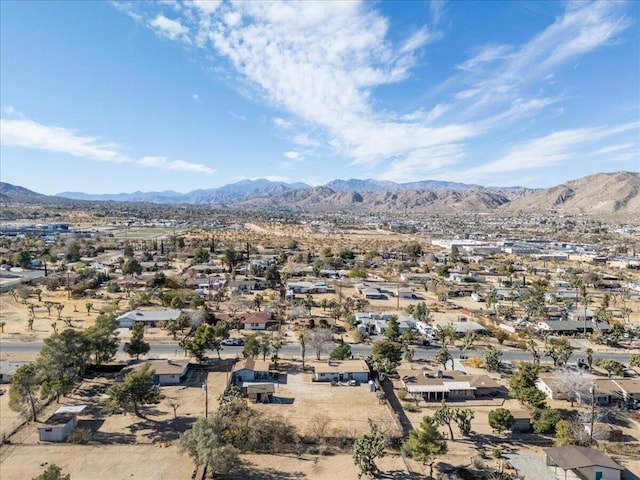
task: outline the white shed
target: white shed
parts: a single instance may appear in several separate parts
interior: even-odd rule
[[[56,442],[63,442],[67,437],[75,428],[78,422],[78,416],[86,407],[86,405],[78,405],[74,406],[65,406],[61,407],[46,421],[44,426],[38,428],[39,437],[39,441]]]

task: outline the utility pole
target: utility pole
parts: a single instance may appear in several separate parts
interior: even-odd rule
[[[205,397],[205,418],[208,418],[208,394],[207,389],[208,391],[207,385],[207,381],[205,378],[205,380],[202,384],[202,389],[204,393]]]
[[[590,445],[594,444],[593,443],[594,417],[595,419],[595,385],[591,385],[590,390],[591,395],[592,395],[591,408],[591,412],[590,433]]]

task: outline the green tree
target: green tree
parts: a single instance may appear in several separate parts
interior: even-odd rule
[[[610,359],[600,358],[595,360],[594,365],[607,371],[609,379],[613,373],[618,376],[624,376],[625,366],[620,362]]]
[[[362,435],[354,441],[353,448],[353,456],[354,462],[359,469],[358,478],[360,478],[364,475],[370,476],[377,473],[379,470],[375,462],[376,458],[383,458],[386,454],[386,441],[384,435],[379,431],[379,427],[370,420],[369,421],[370,431]]]
[[[537,419],[533,423],[533,428],[535,433],[542,434],[547,434],[554,433],[556,428],[557,423],[562,419],[561,413],[556,410],[548,408],[541,411]]]
[[[228,266],[229,270],[228,270],[230,274],[235,267],[242,259],[242,254],[236,251],[233,247],[228,247],[230,248],[225,249],[223,254],[222,263]]]
[[[239,452],[235,447],[228,445],[224,438],[225,432],[232,427],[232,417],[217,414],[211,417],[198,419],[191,428],[182,434],[179,441],[179,453],[187,453],[198,467],[206,466],[208,472],[212,475],[229,473],[232,469],[240,463]]]
[[[81,257],[80,250],[80,245],[76,242],[71,242],[67,247],[65,258],[67,262],[75,262],[79,261]]]
[[[565,420],[560,420],[555,424],[556,437],[554,443],[555,446],[558,447],[575,444],[576,442],[573,434],[573,430],[569,421]]]
[[[50,464],[46,470],[36,477],[33,478],[33,480],[71,480],[70,474],[64,474],[61,467],[55,464]]]
[[[555,366],[564,365],[568,360],[572,354],[573,350],[568,340],[564,338],[562,338],[549,345],[545,351],[545,355],[546,355],[552,358]]]
[[[246,358],[254,358],[258,356],[261,350],[261,343],[259,338],[256,334],[252,334],[245,337],[245,341],[243,351],[243,356]]]
[[[123,347],[123,351],[132,357],[139,359],[140,355],[146,355],[150,350],[150,346],[148,342],[144,341],[144,322],[135,322],[131,329],[131,337],[130,342],[126,342]]]
[[[499,408],[489,412],[488,417],[488,421],[490,426],[496,431],[501,432],[505,430],[509,430],[515,423],[515,418],[508,409],[504,408]]]
[[[486,370],[491,372],[495,372],[499,371],[501,362],[500,358],[502,355],[502,351],[492,346],[488,346],[485,351],[484,358],[485,366]]]
[[[594,353],[593,349],[589,348],[585,349],[586,358],[589,371],[592,371],[593,361],[593,353]]]
[[[413,316],[417,321],[421,321],[427,323],[431,323],[433,319],[431,314],[428,309],[426,302],[422,301],[415,305],[413,312]]]
[[[461,435],[464,436],[468,436],[471,431],[471,420],[475,417],[474,411],[470,409],[454,408],[454,421],[458,427]]]
[[[149,364],[145,364],[142,368],[127,374],[122,382],[117,383],[108,389],[107,393],[109,396],[105,406],[105,412],[112,414],[120,410],[127,410],[131,408],[138,418],[144,418],[140,410],[140,406],[158,404],[163,397],[157,387],[153,382],[155,375],[155,370],[151,369]]]
[[[629,367],[633,367],[640,368],[640,353],[636,354],[634,354],[630,357],[629,362]]]
[[[349,275],[350,278],[356,278],[365,279],[368,277],[367,268],[362,265],[357,265],[352,269],[350,270]]]
[[[439,324],[434,331],[434,337],[442,343],[443,348],[447,348],[446,347],[449,341],[450,341],[452,345],[457,337],[457,333],[452,325],[445,325]]]
[[[44,339],[44,344],[41,350],[40,355],[43,364],[48,366],[52,369],[71,369],[73,377],[79,380],[84,375],[92,353],[92,348],[91,341],[86,332],[73,329],[68,329]]]
[[[203,248],[199,248],[195,253],[193,260],[193,264],[203,264],[209,262],[210,258],[210,254],[209,251]]]
[[[37,421],[38,401],[38,394],[40,387],[38,380],[38,368],[35,363],[28,363],[17,368],[12,378],[9,391],[9,407],[11,410],[25,414],[29,412],[30,421]]]
[[[86,329],[85,333],[89,341],[91,354],[93,357],[93,362],[97,367],[112,360],[117,352],[119,344],[118,333],[118,325],[114,314],[107,314],[101,313],[96,319],[95,324]]]
[[[343,360],[351,358],[352,353],[351,352],[351,348],[348,343],[344,343],[337,346],[330,354],[330,359]]]
[[[465,335],[462,340],[462,350],[468,350],[473,349],[475,341],[478,339],[478,335],[474,332],[470,332]]]
[[[280,272],[276,265],[269,265],[266,270],[264,276],[264,280],[268,288],[278,288],[282,283],[282,279],[280,276]]]
[[[402,447],[404,452],[414,460],[430,467],[429,477],[433,479],[433,460],[435,456],[443,454],[447,452],[447,445],[442,435],[438,430],[437,421],[433,418],[429,416],[424,416],[419,427],[410,431],[409,437]]]
[[[547,309],[545,303],[545,286],[539,282],[535,282],[525,290],[520,297],[519,302],[527,317],[545,317],[547,313]]]
[[[123,274],[128,275],[135,275],[133,274],[140,275],[142,272],[142,266],[138,260],[134,258],[130,258],[132,259],[127,260],[123,266],[122,269]]]
[[[443,399],[440,407],[434,412],[433,418],[440,424],[447,427],[449,431],[451,440],[454,440],[454,436],[452,427],[456,414],[457,409],[449,407]]]
[[[392,364],[395,368],[401,361],[403,354],[403,346],[399,343],[388,340],[379,340],[373,344],[372,351],[372,359],[374,364],[383,360],[385,360]]]
[[[389,340],[393,342],[397,342],[400,338],[401,334],[399,328],[398,317],[395,315],[390,315],[387,320],[387,324],[385,330],[385,335]]]
[[[542,409],[546,407],[546,395],[536,387],[539,369],[534,363],[524,362],[518,364],[518,369],[510,379],[509,390],[511,396],[517,399],[523,404],[535,409],[536,408]]]
[[[451,361],[452,365],[452,369],[454,364],[454,360],[452,356],[446,348],[442,348],[436,352],[435,359],[438,363],[442,364],[444,369],[446,370],[446,366],[449,361]]]
[[[26,269],[30,268],[31,262],[31,256],[28,250],[22,249],[14,254],[12,258],[12,262],[14,266],[20,267]]]

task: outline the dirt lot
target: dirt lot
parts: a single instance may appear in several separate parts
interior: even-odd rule
[[[384,404],[380,404],[375,393],[370,392],[368,385],[332,387],[329,382],[311,382],[312,374],[301,372],[301,364],[293,363],[288,370],[287,383],[278,385],[275,394],[276,402],[269,404],[256,404],[251,406],[261,411],[284,416],[304,434],[313,435],[313,428],[319,418],[329,420],[326,430],[328,435],[337,434],[352,437],[358,436],[369,429],[368,418],[372,420],[391,432],[396,432],[390,411]]]

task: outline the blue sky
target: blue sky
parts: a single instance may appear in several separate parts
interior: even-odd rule
[[[498,186],[546,187],[597,172],[640,169],[640,2],[551,2],[465,1],[234,3],[211,1],[159,2],[7,1],[0,2],[1,179],[47,194],[70,190],[97,193],[210,188],[252,177],[322,184],[336,178],[371,178],[401,182],[434,179]]]

